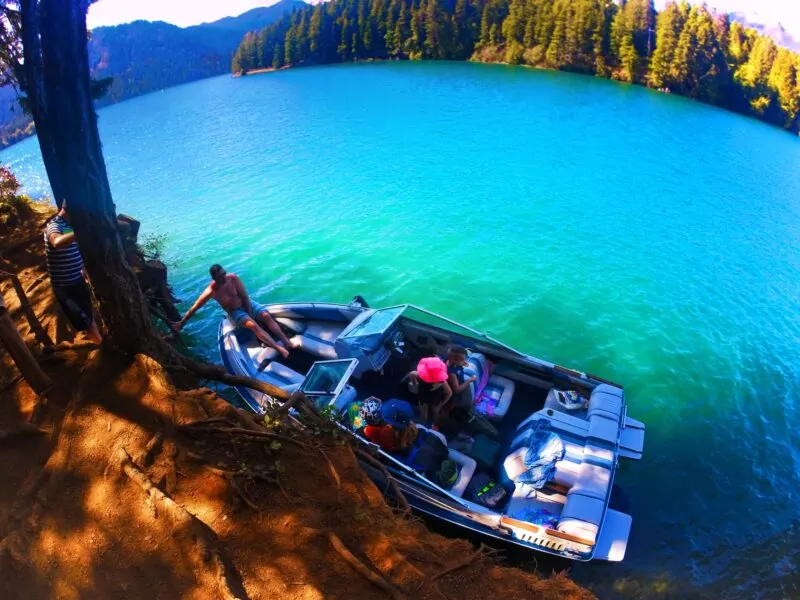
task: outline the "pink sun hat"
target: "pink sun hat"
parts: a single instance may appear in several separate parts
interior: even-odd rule
[[[439,357],[427,357],[421,359],[417,366],[417,372],[421,380],[427,383],[438,383],[443,382],[448,379],[447,366]]]

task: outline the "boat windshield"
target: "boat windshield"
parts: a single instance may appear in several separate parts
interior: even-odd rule
[[[460,324],[441,316],[418,307],[409,305],[403,310],[402,315],[404,318],[437,328],[459,336],[480,341],[494,345],[504,350],[513,352],[515,354],[523,354],[518,351],[492,338],[486,334],[466,326]]]
[[[405,306],[398,306],[373,311],[372,315],[346,333],[345,337],[359,337],[382,333],[390,327],[405,309]]]
[[[340,359],[342,360],[320,361],[313,364],[300,388],[306,395],[313,396],[336,396],[346,384],[349,377],[355,367],[356,360],[352,359]]]

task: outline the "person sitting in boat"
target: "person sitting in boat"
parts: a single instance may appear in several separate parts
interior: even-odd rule
[[[382,403],[378,398],[370,397],[362,403],[360,411],[361,420],[365,424],[363,435],[370,441],[380,446],[384,451],[392,453],[402,453],[407,451],[413,444],[417,436],[417,427],[411,420],[402,428],[396,427],[384,421],[382,415]]]
[[[412,387],[415,387],[419,403],[421,422],[426,423],[432,422],[435,424],[443,410],[445,410],[453,395],[452,389],[448,383],[447,365],[439,357],[425,357],[420,360],[415,371],[408,374]]]
[[[454,402],[454,408],[468,410],[472,408],[473,400],[471,396],[471,391],[470,384],[477,380],[477,376],[465,377],[464,369],[469,366],[467,359],[467,350],[463,347],[459,345],[452,345],[449,350],[446,363],[448,375],[448,384],[453,392]]]
[[[201,294],[180,321],[172,324],[172,328],[176,333],[180,331],[186,323],[208,300],[213,298],[227,313],[229,319],[235,326],[251,330],[260,342],[275,349],[284,359],[289,356],[290,341],[277,323],[268,312],[266,308],[250,299],[243,284],[238,276],[232,273],[226,273],[225,269],[219,264],[214,264],[209,270],[212,281]],[[259,320],[284,345],[282,346],[263,328],[259,324]]]

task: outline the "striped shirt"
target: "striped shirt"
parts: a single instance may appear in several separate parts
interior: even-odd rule
[[[58,216],[49,222],[44,233],[48,271],[49,271],[52,285],[70,285],[82,280],[83,261],[78,246],[75,241],[66,246],[59,248],[52,246],[49,240],[51,234],[59,235],[72,232],[72,228],[62,217]]]

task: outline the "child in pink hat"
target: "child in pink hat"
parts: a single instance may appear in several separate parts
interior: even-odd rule
[[[453,393],[448,381],[447,365],[438,357],[425,357],[420,360],[415,371],[410,374],[412,381],[416,383],[418,389],[417,393],[419,402],[421,421],[427,424],[431,415],[434,423],[437,421],[441,410],[450,400]]]

